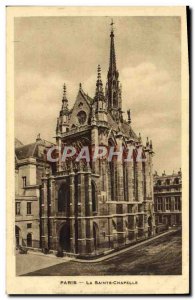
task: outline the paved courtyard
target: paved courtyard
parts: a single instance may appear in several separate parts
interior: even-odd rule
[[[47,255],[42,255],[38,253],[34,253],[28,252],[28,254],[20,254],[16,253],[16,275],[19,276],[24,274],[28,272],[33,272],[37,270],[47,268],[54,265],[56,266],[61,263],[69,260],[69,258],[58,258],[54,256]]]
[[[90,262],[84,263],[85,262],[66,261],[62,262],[58,261],[58,263],[47,267],[43,267],[35,271],[27,271],[25,275],[32,276],[39,276],[82,275],[180,275],[182,271],[181,236],[181,230],[176,232],[173,232],[168,235],[160,237],[155,240],[139,246],[133,249],[130,249],[126,252],[97,263]],[[52,258],[52,265],[54,261]]]

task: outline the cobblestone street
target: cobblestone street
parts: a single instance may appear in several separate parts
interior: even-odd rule
[[[144,245],[141,245],[134,249],[130,249],[126,252],[115,256],[104,261],[96,263],[90,262],[86,263],[71,261],[67,261],[43,268],[34,272],[32,271],[24,275],[33,276],[39,276],[82,275],[180,275],[182,272],[181,239],[181,230],[176,232],[173,232],[169,235],[160,237],[154,241],[148,242]],[[35,260],[36,262],[36,255]]]

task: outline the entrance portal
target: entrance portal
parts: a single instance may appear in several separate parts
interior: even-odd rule
[[[70,227],[69,222],[66,222],[62,227],[59,234],[59,243],[62,249],[66,251],[66,252],[70,252]]]
[[[93,231],[94,245],[94,249],[97,250],[98,244],[98,235],[97,237],[98,233],[98,227],[96,223],[93,223]]]

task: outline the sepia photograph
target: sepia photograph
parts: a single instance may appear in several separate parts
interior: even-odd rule
[[[8,242],[9,258],[7,278],[9,294],[157,294],[189,294],[189,156],[189,134],[188,127],[189,117],[187,31],[186,7],[142,8],[130,7],[122,8],[20,7],[7,7],[8,101],[9,142],[14,149],[9,154],[10,188],[8,192]]]

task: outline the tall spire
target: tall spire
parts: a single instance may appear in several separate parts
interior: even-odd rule
[[[103,88],[103,86],[101,78],[101,70],[100,65],[98,65],[97,72],[96,90],[94,100],[92,109],[92,113],[91,120],[94,125],[95,118],[96,119],[99,121],[102,121],[107,122],[107,104],[106,99],[104,95]]]
[[[113,27],[114,23],[112,19],[110,26],[111,25],[110,41],[110,58],[109,71],[111,72],[116,71],[116,58],[115,53],[114,38],[114,25]]]
[[[101,69],[100,65],[98,65],[97,72],[96,90],[95,96],[94,100],[95,98],[95,101],[102,100],[104,99],[103,86],[101,78]]]
[[[107,76],[106,95],[107,100],[108,104],[108,108],[112,113],[113,118],[117,121],[118,120],[122,119],[121,108],[121,92],[119,80],[119,74],[116,65],[116,56],[115,52],[114,35],[114,26],[113,28],[114,23],[112,19],[110,26],[111,24],[110,41],[110,53],[109,64],[109,68]]]
[[[66,94],[66,87],[65,82],[63,86],[63,91],[62,104],[61,109],[59,114],[59,118],[57,120],[56,132],[57,134],[61,132],[66,132],[68,130],[69,126],[68,122],[69,118],[69,112],[70,112],[68,108],[68,100]]]
[[[64,82],[63,88],[63,92],[62,105],[62,110],[69,108],[68,107],[68,101],[66,95],[66,86]]]

